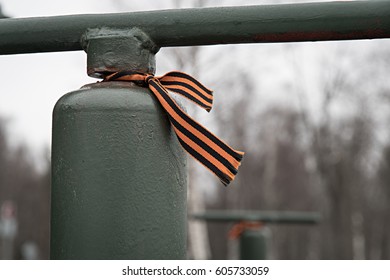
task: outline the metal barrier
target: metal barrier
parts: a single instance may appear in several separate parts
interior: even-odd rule
[[[83,15],[3,20],[0,24],[0,54],[82,50],[86,46],[81,38],[86,36],[88,30],[93,29],[105,30],[107,35],[114,36],[116,30],[128,31],[133,28],[138,28],[148,35],[158,47],[248,43],[314,41],[390,38],[390,9],[388,1],[341,1],[339,2],[296,4],[235,7],[188,9],[116,14],[90,15]]]
[[[279,211],[245,211],[233,210],[229,211],[225,210],[213,210],[202,213],[197,213],[192,215],[191,218],[212,222],[235,223],[235,227],[239,227],[239,232],[234,234],[240,239],[240,259],[245,260],[256,260],[267,259],[267,234],[265,231],[265,225],[270,224],[281,224],[304,225],[314,225],[319,223],[321,219],[321,215],[316,212]],[[234,226],[231,231],[235,231]]]
[[[186,255],[186,158],[160,106],[147,90],[130,83],[108,82],[88,85],[79,90],[66,94],[55,105],[53,116],[52,157],[52,192],[51,259],[184,259]],[[0,54],[10,54],[83,50],[87,51],[87,71],[90,76],[103,77],[112,72],[130,70],[153,74],[155,70],[155,53],[162,47],[223,44],[338,40],[390,38],[390,4],[385,1],[362,1],[258,6],[173,10],[119,14],[85,15],[0,20]]]

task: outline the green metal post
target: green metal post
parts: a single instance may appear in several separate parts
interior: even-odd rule
[[[321,221],[321,216],[318,212],[296,211],[269,211],[227,210],[212,210],[202,213],[196,213],[191,215],[191,218],[204,220],[210,222],[232,222],[236,223],[247,222],[259,222],[262,224],[295,224],[306,225],[317,224]],[[245,228],[240,237],[240,259],[247,260],[262,260],[267,259],[267,242],[270,234],[267,227],[262,226],[261,228]]]
[[[186,192],[187,182],[186,157],[170,125],[168,118],[158,102],[150,93],[148,89],[139,87],[131,83],[119,82],[107,82],[87,85],[76,91],[68,93],[57,102],[53,114],[52,157],[52,205],[51,228],[51,259],[186,259]],[[148,37],[137,29],[124,33],[107,30],[94,30],[83,40],[88,54],[88,73],[94,76],[103,76],[109,72],[120,70],[135,70],[154,73],[154,54],[157,50]]]
[[[240,260],[263,260],[267,259],[267,237],[263,229],[246,229],[242,234],[240,238]]]

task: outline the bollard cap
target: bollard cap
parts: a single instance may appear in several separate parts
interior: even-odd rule
[[[92,77],[103,78],[109,74],[120,71],[124,71],[128,70],[151,74],[154,74],[156,68],[155,55],[160,48],[143,32],[137,28],[133,28],[129,30],[120,30],[105,28],[97,28],[93,29],[89,29],[84,35],[82,39],[82,45],[87,54],[87,74]]]

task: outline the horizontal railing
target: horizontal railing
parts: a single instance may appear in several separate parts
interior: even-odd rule
[[[270,42],[288,42],[390,38],[390,1],[356,1],[348,2],[337,2],[272,5],[236,7],[188,9],[112,14],[59,16],[53,17],[5,19],[0,20],[0,54],[9,54],[82,50],[81,38],[88,29],[99,28],[126,29],[137,27],[145,33],[160,47],[204,45]]]
[[[291,211],[257,211],[229,210],[211,210],[206,212],[193,214],[191,217],[197,219],[213,222],[237,222],[244,221],[268,223],[277,223],[300,224],[314,224],[318,223],[321,219],[321,215],[317,212]]]

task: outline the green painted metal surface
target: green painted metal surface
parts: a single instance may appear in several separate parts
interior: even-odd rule
[[[243,232],[240,238],[240,260],[263,260],[267,259],[267,238],[265,233],[263,231],[265,230],[252,230],[248,229]]]
[[[59,16],[60,17],[5,19],[0,22],[0,54],[8,54],[40,52],[82,50],[81,38],[89,29],[106,28],[127,30],[131,28],[138,28],[144,32],[160,47],[222,44],[243,43],[276,42],[339,40],[390,38],[390,1],[337,1],[335,2],[271,5],[236,7],[189,9],[114,14]]]
[[[100,78],[104,78],[105,74],[121,71],[129,70],[143,73],[154,74],[156,69],[155,55],[159,49],[149,37],[139,29],[135,28],[127,30],[120,30],[102,28],[89,30],[83,37],[82,40],[83,49],[87,52],[87,72],[89,76]]]
[[[52,157],[52,205],[51,228],[51,259],[186,259],[186,192],[187,184],[186,155],[179,144],[166,115],[158,102],[150,93],[148,89],[138,87],[130,83],[116,82],[90,84],[80,90],[66,94],[56,104],[53,114]]]
[[[268,223],[278,223],[305,224],[315,224],[320,222],[321,216],[318,212],[296,211],[262,211],[228,210],[211,210],[206,212],[193,214],[191,217],[196,219],[200,219],[208,221],[219,222],[233,222],[248,221]]]

